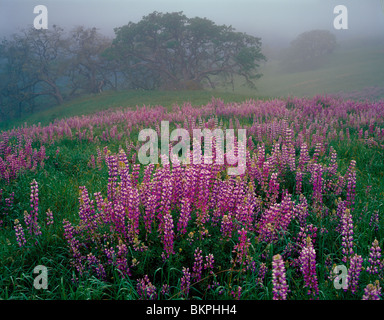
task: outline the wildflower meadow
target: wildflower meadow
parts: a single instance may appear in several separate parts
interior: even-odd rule
[[[383,208],[384,186],[384,101],[361,101],[318,95],[311,98],[297,98],[254,100],[232,103],[215,98],[203,105],[195,106],[187,102],[167,108],[160,105],[104,111],[89,115],[58,119],[46,125],[25,125],[1,132],[0,147],[0,298],[5,299],[40,299],[217,300],[382,300],[384,261],[381,252],[384,239]],[[192,159],[196,152],[188,154],[191,161],[177,161],[182,149],[165,161],[161,153],[149,164],[139,163],[139,150],[147,142],[137,139],[143,129],[153,129],[161,138],[161,121],[169,121],[170,130],[183,129],[190,135],[189,152],[193,147],[193,130],[234,130],[234,157],[244,154],[244,161],[228,162],[228,147],[220,151],[218,137],[212,136],[212,151],[207,158],[203,147],[199,151],[204,161],[197,163]],[[240,145],[238,131],[245,128],[246,140]],[[228,168],[243,167],[237,175],[228,174]],[[179,141],[171,139],[167,148],[175,150]],[[40,265],[46,272],[44,277],[33,271]],[[207,145],[203,137],[199,137],[201,147]],[[214,161],[224,154],[225,162]]]

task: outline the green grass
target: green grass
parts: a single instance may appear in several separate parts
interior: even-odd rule
[[[142,107],[143,105],[150,106],[155,106],[160,105],[170,110],[174,104],[182,105],[184,103],[190,103],[195,106],[204,105],[210,102],[213,97],[223,99],[224,102],[240,102],[250,98],[263,98],[256,92],[238,93],[207,90],[179,91],[154,91],[132,90],[130,91],[106,92],[95,95],[90,95],[75,99],[58,106],[23,117],[25,118],[0,123],[0,129],[5,130],[25,124],[29,125],[41,123],[41,125],[46,125],[55,120],[75,116],[87,115],[109,109],[130,108]]]
[[[276,60],[268,61],[266,65],[261,68],[262,77],[257,83],[257,93],[262,96],[281,97],[291,96],[308,97],[318,94],[328,94],[342,92],[360,91],[366,87],[377,86],[384,87],[384,73],[379,71],[384,70],[384,45],[378,45],[374,46],[345,48],[343,47],[338,48],[332,55],[326,58],[322,66],[316,69],[294,72],[286,72],[281,69],[280,61]],[[239,93],[246,94],[250,92],[248,88],[237,85],[235,90]]]

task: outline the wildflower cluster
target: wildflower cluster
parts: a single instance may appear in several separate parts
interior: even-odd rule
[[[108,282],[116,275],[135,280],[139,299],[155,299],[171,295],[172,290],[179,289],[180,297],[188,299],[192,287],[208,296],[226,294],[236,299],[247,297],[249,291],[244,279],[252,276],[258,290],[270,290],[272,299],[287,299],[289,293],[287,273],[301,278],[302,290],[311,298],[319,298],[320,271],[316,269],[324,250],[317,250],[325,242],[333,241],[337,252],[330,253],[329,265],[340,260],[348,266],[348,291],[357,294],[363,273],[368,273],[369,281],[381,276],[382,260],[379,238],[381,228],[379,212],[372,212],[370,224],[378,239],[373,242],[368,256],[359,251],[359,239],[355,234],[359,221],[356,215],[358,162],[352,160],[345,166],[339,166],[336,144],[329,143],[341,138],[345,141],[360,141],[367,148],[384,149],[384,107],[380,104],[346,102],[335,98],[318,96],[312,99],[290,98],[286,100],[256,101],[228,104],[218,99],[196,109],[188,104],[173,107],[171,112],[160,106],[107,112],[56,121],[54,125],[26,127],[3,132],[0,144],[0,178],[7,184],[25,170],[33,171],[50,164],[44,147],[53,144],[54,163],[59,163],[63,151],[55,144],[64,139],[76,142],[87,141],[95,153],[88,160],[88,170],[105,178],[105,183],[98,191],[85,184],[78,187],[78,216],[64,218],[60,224],[76,278],[91,275]],[[158,162],[143,166],[137,162],[139,144],[133,143],[137,137],[130,134],[143,127],[153,127],[159,135],[160,122],[168,119],[173,127],[183,127],[192,135],[194,129],[246,129],[248,137],[245,149],[235,138],[234,158],[244,150],[245,158],[245,171],[235,177],[228,175],[228,169],[240,164],[227,161],[220,163],[214,161],[220,157],[219,139],[214,136],[212,153],[190,154],[190,162],[166,161],[178,158],[171,153],[159,155]],[[50,209],[45,210],[45,225],[41,223],[43,206],[39,202],[39,184],[32,179],[29,206],[21,217],[11,217],[17,246],[22,250],[45,231],[52,229],[61,215]],[[365,287],[365,299],[381,296],[380,286],[371,284]],[[2,218],[10,216],[14,195],[10,195],[3,206]],[[213,162],[194,163],[196,155]],[[220,281],[225,274],[230,274],[230,281]],[[166,273],[170,283],[160,283]],[[176,146],[173,140],[168,147]],[[32,149],[34,143],[40,147]]]

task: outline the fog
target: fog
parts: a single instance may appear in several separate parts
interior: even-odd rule
[[[34,8],[39,5],[44,5],[48,11],[48,29],[57,25],[69,31],[78,26],[95,27],[103,34],[111,38],[115,37],[114,28],[122,27],[130,22],[138,22],[145,16],[153,12],[182,12],[189,18],[198,17],[207,18],[219,25],[229,25],[237,30],[262,39],[262,51],[268,61],[260,66],[262,76],[257,84],[258,92],[266,96],[309,95],[320,93],[337,93],[354,92],[355,96],[363,97],[363,90],[369,98],[374,91],[376,97],[384,98],[384,0],[219,0],[62,0],[0,0],[0,40],[27,28],[32,28],[38,13],[34,13]],[[338,51],[333,49],[332,53],[313,61],[302,63],[301,55],[289,54],[291,41],[304,32],[318,29],[328,31],[334,36]],[[344,6],[344,11],[335,10],[339,5]],[[305,52],[300,46],[299,53]],[[288,56],[292,60],[284,60]],[[243,90],[237,86],[236,90]],[[309,48],[307,43],[304,47]]]
[[[205,17],[212,20],[218,24],[232,25],[235,29],[262,38],[264,44],[280,44],[285,45],[301,32],[314,29],[323,29],[333,31],[338,38],[368,37],[384,35],[384,1],[380,0],[281,0],[192,0],[110,0],[48,0],[42,1],[20,0],[1,0],[0,5],[0,38],[32,25],[36,14],[32,13],[36,5],[45,5],[48,10],[48,27],[55,24],[67,29],[80,25],[88,27],[97,27],[103,34],[113,37],[114,33],[113,28],[122,26],[130,21],[137,22],[144,16],[154,11],[163,12],[183,11],[188,17]],[[333,13],[335,6],[343,4],[348,8],[348,30],[334,30],[333,21],[337,15]]]

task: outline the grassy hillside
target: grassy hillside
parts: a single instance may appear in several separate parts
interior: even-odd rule
[[[171,108],[175,104],[181,105],[186,102],[190,102],[193,105],[204,105],[211,101],[212,97],[223,99],[225,102],[236,101],[240,102],[250,98],[263,98],[255,92],[240,93],[228,92],[221,92],[205,90],[191,91],[153,91],[131,90],[133,91],[109,92],[105,92],[101,94],[85,96],[52,108],[29,115],[22,119],[0,123],[0,129],[4,130],[27,123],[29,125],[40,122],[43,126],[57,119],[89,114],[112,108],[136,108],[136,107],[161,105],[167,108]]]
[[[257,91],[258,95],[279,97],[292,96],[312,96],[318,94],[330,94],[342,92],[362,91],[366,87],[380,87],[384,89],[384,45],[378,45],[362,46],[355,45],[352,47],[340,47],[330,56],[326,60],[321,68],[312,70],[293,72],[283,72],[279,60],[270,60],[261,70],[263,76],[257,83],[258,89]],[[248,88],[240,86],[236,86],[236,92],[246,94],[250,92]],[[384,97],[384,90],[381,91],[381,97]]]
[[[285,97],[289,96],[310,97],[319,94],[327,94],[355,92],[356,97],[367,98],[373,93],[365,88],[375,87],[374,98],[384,98],[384,48],[384,44],[368,45],[356,44],[339,47],[332,56],[328,57],[321,68],[297,72],[283,72],[279,60],[270,60],[260,69],[264,76],[257,81],[257,90],[242,86],[240,78],[236,83],[235,92],[230,88],[219,88],[214,91],[210,90],[186,91],[139,91],[105,92],[101,94],[85,96],[46,110],[40,111],[20,119],[0,124],[0,129],[4,130],[27,123],[28,125],[41,122],[42,126],[57,119],[96,112],[111,108],[121,108],[148,105],[160,105],[171,108],[173,104],[182,104],[189,101],[192,105],[203,105],[209,102],[213,96],[222,98],[226,102],[244,101],[249,98]]]

